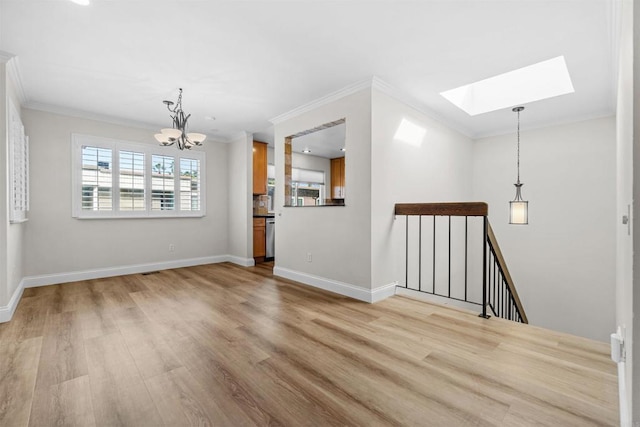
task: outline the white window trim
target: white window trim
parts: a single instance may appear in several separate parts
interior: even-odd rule
[[[206,216],[206,157],[204,152],[195,150],[181,151],[172,146],[168,147],[126,141],[73,133],[72,138],[71,162],[72,168],[72,217],[79,219],[109,219],[132,218],[169,218],[202,217]],[[113,198],[111,211],[82,210],[82,146],[93,146],[101,148],[111,149],[113,154],[112,192]],[[119,211],[119,150],[140,152],[145,154],[145,211]],[[176,168],[175,178],[174,210],[158,211],[151,211],[152,166],[151,158],[153,154],[174,157]],[[180,186],[180,178],[179,167],[181,158],[200,160],[200,210],[194,211],[181,211],[179,190]]]
[[[29,210],[29,143],[28,136],[25,135],[24,127],[17,109],[13,103],[9,99],[7,103],[8,113],[8,140],[9,192],[8,196],[9,204],[9,219],[10,223],[21,223],[28,221],[27,214]]]

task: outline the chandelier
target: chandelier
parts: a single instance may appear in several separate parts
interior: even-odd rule
[[[207,136],[199,133],[187,133],[187,122],[191,114],[185,115],[182,106],[182,88],[179,88],[179,95],[174,108],[174,102],[166,100],[162,101],[167,107],[167,109],[174,115],[170,115],[173,121],[173,127],[161,129],[161,133],[154,135],[156,140],[163,146],[170,146],[176,144],[179,150],[190,149],[194,146],[200,146]]]
[[[521,193],[521,188],[523,185],[520,181],[520,175],[519,171],[520,167],[520,112],[525,108],[521,106],[512,109],[512,111],[517,113],[518,120],[517,135],[517,181],[514,185],[516,188],[515,200],[509,202],[510,207],[509,224],[525,225],[528,224],[528,201],[523,200]]]

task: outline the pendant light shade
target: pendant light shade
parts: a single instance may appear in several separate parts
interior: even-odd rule
[[[520,190],[522,184],[515,184],[516,188],[516,198],[512,201],[509,202],[510,206],[509,224],[524,225],[528,224],[528,201],[524,201],[521,197]]]
[[[520,163],[520,112],[525,109],[521,105],[520,107],[516,107],[511,110],[518,114],[517,143],[517,181],[514,185],[516,188],[516,194],[514,200],[509,202],[509,224],[520,225],[528,225],[528,201],[523,200],[521,193],[521,189],[523,185],[520,181],[519,169]]]

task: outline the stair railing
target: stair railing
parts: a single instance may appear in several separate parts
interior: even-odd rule
[[[405,216],[405,282],[403,287],[425,293],[481,306],[481,317],[489,318],[488,308],[494,316],[528,324],[528,320],[494,233],[488,221],[488,205],[483,202],[461,202],[459,203],[423,203],[395,204],[395,216]],[[469,287],[470,279],[475,279],[469,275],[469,257],[470,217],[479,217],[482,224],[482,288],[480,300],[472,298]],[[464,217],[464,291],[457,295],[452,290],[452,217]],[[432,252],[432,287],[423,286],[423,217],[432,218],[432,240],[429,248]],[[409,287],[410,234],[409,229],[409,217],[418,217],[417,287]],[[447,267],[437,263],[436,256],[440,260],[444,255],[437,250],[437,217],[448,217]],[[447,292],[439,292],[436,287],[436,268],[448,268]],[[471,256],[477,251],[472,250]]]

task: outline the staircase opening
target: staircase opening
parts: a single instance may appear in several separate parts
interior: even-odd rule
[[[400,287],[476,306],[481,311],[480,316],[488,318],[492,315],[517,322],[528,323],[527,317],[501,250],[488,219],[488,204],[481,202],[463,202],[459,203],[429,203],[395,204],[395,216],[405,216],[405,281]]]

